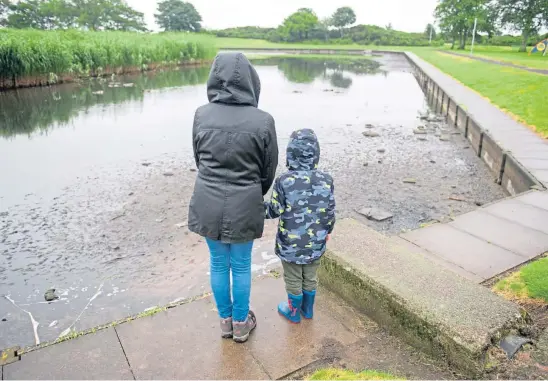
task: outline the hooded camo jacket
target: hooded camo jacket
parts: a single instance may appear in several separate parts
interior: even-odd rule
[[[334,185],[332,176],[317,169],[320,156],[320,148],[318,140],[313,130],[309,129],[304,129],[293,132],[287,150],[287,172],[276,179],[270,201],[265,203],[265,214],[267,219],[280,218],[276,240],[275,252],[284,261],[297,264],[308,264],[320,258],[325,253],[327,236],[332,233],[335,223],[335,208]]]

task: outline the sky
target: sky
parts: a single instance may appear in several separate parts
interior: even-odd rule
[[[385,26],[391,23],[394,29],[410,32],[421,32],[425,30],[427,24],[433,21],[433,12],[438,0],[280,0],[191,0],[203,19],[202,26],[212,29],[219,29],[238,26],[249,26],[276,27],[290,14],[300,8],[312,8],[317,14],[321,18],[330,16],[338,7],[349,6],[353,8],[356,14],[358,24],[369,24]],[[154,0],[126,0],[132,7],[144,13],[150,29],[157,30],[154,18],[158,1]]]

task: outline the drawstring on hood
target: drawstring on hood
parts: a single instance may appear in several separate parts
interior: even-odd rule
[[[214,60],[207,84],[207,94],[210,103],[219,103],[237,105],[248,105],[258,107],[261,86],[259,76],[245,55],[241,53],[219,53]]]
[[[291,170],[312,170],[317,169],[320,156],[320,146],[317,137],[312,129],[302,129],[293,132],[290,139],[287,149],[287,168]]]

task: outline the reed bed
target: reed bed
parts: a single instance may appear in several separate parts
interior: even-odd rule
[[[72,30],[62,31],[18,30],[0,29],[0,89],[46,85],[69,81],[77,78],[144,71],[155,69],[161,67],[200,63],[211,59],[216,55],[215,39],[209,36],[186,33],[164,33],[152,34],[108,31],[98,32]]]

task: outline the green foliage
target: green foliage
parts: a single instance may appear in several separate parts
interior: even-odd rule
[[[273,32],[277,32],[275,28],[265,28],[253,26],[242,27],[231,28],[215,31],[211,31],[218,37],[231,37],[235,38],[258,39],[266,39],[269,34]]]
[[[489,0],[440,0],[435,10],[435,14],[441,28],[445,35],[450,38],[454,47],[457,40],[459,41],[459,49],[464,49],[466,45],[467,36],[473,33],[473,29],[475,18],[479,19],[478,20],[476,32],[487,32],[492,30],[492,23],[487,22],[490,20],[489,4]]]
[[[499,10],[502,24],[515,30],[521,32],[523,37],[520,51],[525,52],[529,36],[536,34],[544,26],[548,26],[548,0],[497,0],[496,5],[497,9]]]
[[[21,29],[28,28],[49,30],[54,29],[65,29],[73,27],[79,27],[92,30],[146,31],[144,15],[130,7],[122,0],[26,0],[10,4],[6,23],[8,27]]]
[[[301,8],[296,12],[287,17],[279,29],[280,33],[284,41],[298,41],[307,40],[311,31],[317,26],[319,20],[316,14],[310,8]]]
[[[68,75],[73,77],[93,75],[119,71],[124,72],[128,69],[145,69],[152,64],[159,65],[175,65],[194,60],[211,59],[216,54],[213,38],[205,36],[173,33],[155,34],[147,34],[124,32],[83,32],[74,30],[64,31],[48,31],[0,29],[0,87],[22,78],[35,76]]]
[[[182,0],[163,0],[158,5],[158,13],[155,15],[156,21],[161,28],[166,31],[186,31],[199,32],[201,29],[201,25],[202,17],[191,3],[180,1]]]
[[[356,22],[356,16],[352,8],[348,7],[342,7],[337,9],[331,18],[332,25],[340,29],[341,37],[343,37],[343,28],[353,24]]]
[[[330,369],[322,369],[315,372],[306,379],[309,380],[396,380],[399,379],[389,373],[383,372],[370,370],[366,370],[359,372],[355,372],[350,370],[344,369],[328,368]]]

